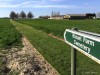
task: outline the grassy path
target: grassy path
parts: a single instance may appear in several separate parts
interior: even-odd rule
[[[27,25],[24,25],[20,23],[14,22],[16,21],[11,21],[14,26],[16,26],[16,27],[22,34],[26,36],[26,37],[32,44],[45,58],[61,75],[70,75],[70,47],[62,41],[58,40],[55,38],[53,38],[49,36],[45,33],[39,30],[34,29],[34,28]],[[95,62],[89,58],[82,54],[78,52],[77,53],[77,75],[100,75],[100,65]]]

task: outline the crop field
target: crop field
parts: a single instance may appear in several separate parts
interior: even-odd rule
[[[8,19],[0,19],[0,75],[6,75],[2,72],[1,71],[4,67],[5,69],[5,65],[6,65],[2,59],[5,58],[5,54],[7,54],[10,49],[16,47],[21,46],[21,35],[16,29],[10,22]]]
[[[59,38],[63,38],[63,34],[65,30],[66,29],[73,28],[71,27],[76,27],[80,29],[80,30],[84,30],[93,32],[100,33],[100,20],[20,20],[12,21],[11,19],[11,22],[21,33],[27,37],[27,38],[32,44],[45,58],[61,75],[70,75],[70,70],[71,64],[70,59],[71,61],[70,52],[70,46],[68,45],[64,42],[57,39],[53,38],[49,36],[47,35],[51,33],[54,35],[58,36]],[[95,62],[91,59],[81,53],[77,51],[77,75],[100,75],[100,65]]]
[[[36,29],[41,30],[47,33],[51,33],[62,38],[63,38],[63,34],[65,30],[66,29],[70,29],[74,27],[74,28],[78,28],[78,29],[92,32],[100,33],[100,20],[16,20],[19,22],[23,24],[29,25],[35,28]]]
[[[0,19],[0,48],[7,48],[5,49],[10,48],[13,46],[20,44],[21,40],[21,38],[20,40],[21,35],[16,29],[10,22],[8,19]]]

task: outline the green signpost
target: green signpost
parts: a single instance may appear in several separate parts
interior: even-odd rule
[[[75,52],[76,49],[81,52],[95,61],[100,64],[100,35],[95,33],[88,32],[80,30],[74,30],[66,29],[64,33],[64,38],[66,43],[70,45],[72,45],[70,46],[74,48],[70,50],[72,50],[71,53],[71,65],[72,67],[71,66],[71,71],[74,71],[72,72],[76,73],[75,70],[76,69],[73,70],[72,68],[76,68],[75,67],[75,63],[72,62],[75,62],[75,59],[72,58],[76,58],[72,56],[75,56],[76,53],[73,53],[73,49]],[[75,74],[74,74],[71,72],[71,75],[77,75]]]

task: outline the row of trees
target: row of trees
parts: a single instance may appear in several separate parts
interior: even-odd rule
[[[23,11],[19,12],[21,13],[15,13],[13,10],[10,14],[10,18],[13,19],[23,18],[27,18],[31,19],[35,16],[31,13],[33,12],[28,12],[27,16],[26,13]]]

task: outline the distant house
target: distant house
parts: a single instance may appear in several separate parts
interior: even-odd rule
[[[64,15],[64,18],[62,19],[66,19],[69,20],[70,19],[70,15]]]
[[[59,15],[57,16],[52,16],[48,19],[64,19],[64,15]]]

